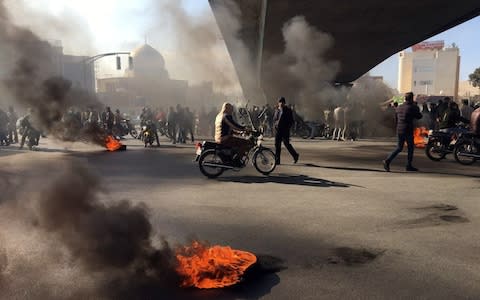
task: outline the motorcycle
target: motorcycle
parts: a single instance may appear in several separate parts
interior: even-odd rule
[[[239,155],[231,148],[223,146],[219,144],[205,141],[196,145],[196,157],[195,161],[199,163],[199,168],[202,174],[211,179],[216,178],[228,170],[239,171],[248,165],[248,163],[251,159],[253,165],[257,171],[264,175],[268,175],[276,169],[276,157],[273,151],[267,148],[262,145],[263,139],[263,135],[257,131],[253,131],[250,135],[249,139],[253,147],[249,150],[248,154],[240,158],[234,158]]]
[[[304,124],[308,127],[305,133],[307,134],[303,134],[300,136],[304,139],[315,139],[315,137],[321,137],[329,139],[330,135],[329,134],[330,130],[328,125],[326,124],[321,123],[317,122],[308,122],[308,121]]]
[[[168,123],[164,121],[158,121],[157,124],[158,131],[161,136],[164,136],[170,139],[173,138],[170,135],[168,128]]]
[[[122,137],[128,134],[130,134],[133,138],[137,138],[138,137],[138,133],[134,126],[132,124],[129,119],[123,119],[119,125],[118,127],[114,127],[113,131],[113,135]]]
[[[464,133],[466,134],[461,134],[455,145],[454,154],[455,160],[459,163],[463,165],[473,165],[476,161],[480,159],[480,136],[476,135],[472,133]]]
[[[211,179],[218,177],[228,170],[239,171],[248,165],[250,160],[257,171],[264,175],[268,175],[274,171],[276,167],[276,154],[271,150],[263,146],[263,132],[255,130],[250,132],[249,139],[251,146],[247,154],[243,157],[239,157],[238,153],[231,148],[212,142],[205,141],[201,143],[196,144],[196,156],[195,161],[198,162],[199,168],[202,174]],[[244,116],[253,126],[253,122],[250,114],[248,111],[248,102],[246,107],[239,110],[245,114]]]
[[[446,155],[454,152],[455,145],[458,138],[457,134],[453,134],[440,131],[436,131],[430,130],[428,136],[428,140],[427,144],[425,148],[426,156],[433,161],[440,161],[445,159]],[[466,130],[464,126],[460,126],[457,128],[461,128]]]
[[[152,121],[148,120],[144,126],[142,126],[142,139],[146,148],[148,145],[153,146],[153,144],[155,141],[155,132],[153,126]]]

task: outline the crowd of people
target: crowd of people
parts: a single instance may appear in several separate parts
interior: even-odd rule
[[[398,143],[396,149],[383,162],[384,169],[388,172],[390,171],[390,165],[399,153],[402,152],[406,142],[408,151],[407,160],[406,171],[419,171],[412,165],[414,149],[414,128],[423,127],[427,129],[440,131],[451,135],[468,132],[469,131],[480,137],[479,123],[480,107],[478,103],[474,106],[470,104],[468,100],[463,100],[460,108],[458,104],[449,97],[446,97],[436,103],[424,103],[420,106],[414,99],[414,93],[407,93],[405,96],[405,104],[392,106],[395,114],[396,133],[398,138]]]
[[[204,108],[198,111],[192,110],[188,107],[179,104],[166,109],[161,108],[153,109],[144,107],[140,113],[132,118],[116,109],[114,112],[109,106],[100,111],[92,107],[82,111],[72,108],[62,117],[66,130],[78,129],[93,124],[104,129],[106,133],[120,138],[125,135],[136,125],[140,125],[138,137],[142,138],[142,130],[147,124],[155,133],[156,141],[159,146],[158,135],[164,135],[174,144],[181,143],[194,142],[196,136],[203,136],[210,137],[215,135],[215,120],[219,111],[214,106],[207,112]],[[360,103],[348,102],[346,104],[330,105],[319,111],[317,121],[324,130],[323,136],[337,141],[352,140],[372,134],[365,129],[384,126],[392,131],[390,135],[394,135],[397,122],[396,117],[397,103],[391,103],[383,111],[379,110],[384,117],[377,125],[369,126],[366,106]],[[420,110],[422,117],[414,126],[419,127],[424,127],[429,130],[461,131],[465,129],[456,125],[462,122],[468,124],[469,118],[475,107],[464,99],[460,105],[446,97],[436,103],[414,103]],[[0,145],[7,145],[19,143],[22,148],[26,138],[19,138],[19,130],[22,137],[29,133],[38,131],[30,120],[30,112],[20,119],[13,107],[9,107],[7,111],[0,109]],[[253,105],[249,109],[239,108],[235,114],[240,123],[249,125],[262,131],[266,137],[275,137],[275,118],[276,106],[266,105],[260,106]],[[298,114],[294,105],[288,105],[293,117],[290,136],[300,136],[300,131],[306,127],[312,132],[312,139],[314,128],[308,128],[312,122],[307,122]]]
[[[425,102],[421,104],[417,102],[413,102],[419,109],[423,117],[415,123],[416,127],[423,127],[429,130],[439,130],[446,131],[459,130],[459,123],[468,124],[472,113],[476,108],[480,107],[479,103],[475,104],[471,103],[466,99],[462,100],[460,105],[449,97],[445,97],[437,102]],[[393,103],[388,106],[386,113],[389,115],[393,116],[393,121],[396,125],[395,113],[399,103]]]

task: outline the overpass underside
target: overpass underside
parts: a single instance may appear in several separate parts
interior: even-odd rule
[[[274,56],[283,53],[285,47],[282,32],[283,25],[296,16],[304,16],[308,23],[320,31],[330,34],[334,39],[334,44],[326,55],[326,59],[339,61],[342,67],[333,81],[340,83],[352,82],[395,53],[475,17],[480,15],[480,0],[453,1],[449,0],[404,0],[400,1],[374,0],[353,1],[349,0],[209,0],[237,71],[246,97],[251,98],[258,98],[257,93],[269,85],[265,76],[264,63]],[[234,37],[227,28],[231,28],[231,21],[219,15],[225,5],[231,8],[233,2],[240,24],[240,29]],[[236,52],[237,38],[243,42],[255,67],[253,72],[246,72],[244,66],[244,54]],[[256,80],[251,80],[253,75]]]

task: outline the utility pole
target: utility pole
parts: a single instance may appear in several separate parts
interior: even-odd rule
[[[109,56],[115,56],[119,57],[119,55],[129,55],[129,68],[132,68],[133,64],[133,59],[130,55],[130,52],[113,52],[109,53],[106,53],[100,54],[93,56],[87,58],[82,61],[83,65],[84,84],[84,89],[88,90],[87,87],[87,66],[102,58]],[[94,76],[93,80],[94,86],[96,85],[95,74],[94,72]],[[119,65],[117,59],[117,69]]]

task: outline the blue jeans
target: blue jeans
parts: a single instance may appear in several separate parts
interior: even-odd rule
[[[407,160],[407,166],[412,166],[412,162],[413,158],[415,144],[414,146],[414,138],[413,133],[406,133],[404,134],[398,134],[398,142],[397,147],[389,156],[386,161],[386,162],[390,164],[401,151],[402,153],[404,146],[405,142],[407,142],[408,157]]]

